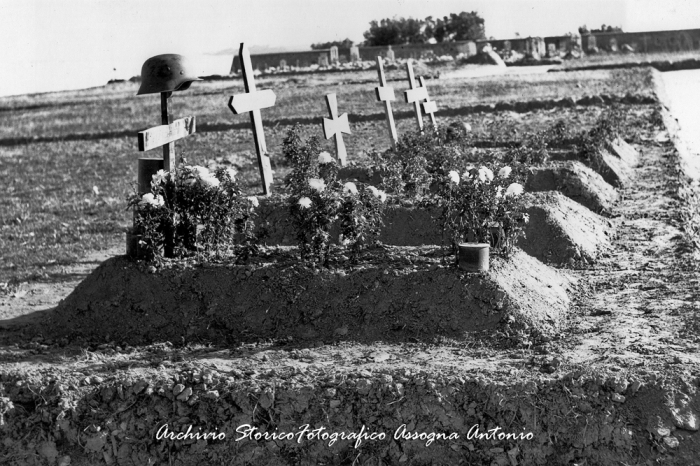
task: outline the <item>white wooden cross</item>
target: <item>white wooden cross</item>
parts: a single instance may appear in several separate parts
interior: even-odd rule
[[[325,95],[331,119],[323,118],[323,130],[325,138],[328,139],[335,136],[336,150],[337,156],[341,166],[346,166],[347,153],[345,145],[342,137],[342,133],[351,134],[350,130],[347,113],[338,116],[337,98],[335,93]]]
[[[169,103],[172,92],[161,92],[161,117],[162,125],[145,130],[138,133],[138,150],[142,152],[163,146],[163,150],[164,170],[170,172],[174,169],[175,159],[175,154],[174,141],[181,139],[195,133],[195,117],[193,116],[177,120],[173,122],[172,117],[169,111]]]
[[[404,92],[405,98],[407,103],[413,103],[417,123],[420,131],[423,132],[423,122],[421,110],[421,101],[426,100],[427,98],[427,92],[425,87],[418,87],[416,85],[412,63],[412,59],[408,59],[406,65],[410,89]]]
[[[435,101],[431,101],[428,94],[426,85],[423,76],[419,76],[419,82],[421,87],[426,89],[426,97],[425,102],[422,103],[423,112],[429,115],[433,125],[437,130],[437,125],[435,115],[434,115],[437,110],[437,106]]]
[[[241,42],[239,53],[245,89],[246,93],[232,96],[227,104],[234,114],[249,112],[250,114],[259,168],[263,186],[263,195],[271,195],[272,173],[269,156],[266,146],[260,109],[274,106],[276,97],[272,89],[257,91],[254,80],[253,69],[249,52],[245,44]]]
[[[393,115],[391,103],[395,98],[393,87],[387,85],[386,79],[383,67],[383,57],[377,56],[378,74],[380,86],[375,88],[377,100],[384,103],[386,117],[392,143],[395,147],[398,141],[398,138]]]

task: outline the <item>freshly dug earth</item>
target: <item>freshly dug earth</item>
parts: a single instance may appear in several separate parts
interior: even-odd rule
[[[237,346],[174,346],[167,343],[132,348],[119,341],[97,346],[77,338],[76,346],[35,335],[30,330],[2,333],[0,384],[1,441],[0,463],[14,465],[166,464],[171,465],[234,464],[471,464],[700,465],[698,418],[700,411],[700,304],[698,263],[681,214],[687,207],[685,198],[678,195],[678,162],[673,146],[651,141],[645,144],[631,182],[610,214],[618,235],[594,265],[572,271],[580,285],[567,327],[560,335],[532,338],[519,327],[504,325],[495,333],[464,335],[460,342],[439,338],[435,343],[371,344],[297,341],[293,339]],[[235,432],[247,423],[266,431],[299,432],[303,423],[333,433],[385,432],[385,439],[338,442],[330,447],[324,439],[252,441]],[[155,437],[165,423],[173,431],[226,432],[224,440],[174,441]],[[393,439],[402,424],[415,433],[458,434],[459,438],[428,440]],[[483,434],[488,428],[514,434],[532,432],[532,439],[521,440],[474,438],[473,425]]]
[[[219,343],[288,338],[305,341],[349,340],[369,343],[375,341],[432,341],[436,336],[459,340],[468,332],[495,329],[499,324],[508,323],[537,335],[557,331],[568,309],[571,280],[519,250],[508,260],[493,259],[489,273],[467,274],[453,266],[440,266],[440,249],[393,248],[374,252],[350,270],[342,263],[338,269],[315,271],[296,264],[296,258],[290,254],[285,259],[278,251],[273,261],[255,266],[215,266],[162,270],[152,273],[124,258],[114,258],[101,265],[54,311],[47,315],[41,334],[54,339],[81,337],[104,343],[113,340],[141,344],[165,339],[177,342],[208,341]]]
[[[549,264],[566,264],[573,265],[577,262],[589,263],[595,261],[599,254],[610,249],[614,230],[610,221],[594,213],[560,193],[555,191],[536,193],[525,194],[526,211],[529,216],[529,222],[525,229],[525,236],[519,239],[518,244],[525,252]]]
[[[611,186],[596,172],[577,161],[557,162],[544,166],[531,168],[525,184],[525,190],[529,192],[554,191],[559,191],[566,196],[596,213],[609,212],[614,204],[619,198],[617,191]]]
[[[609,248],[610,237],[613,233],[612,223],[604,218],[557,191],[530,193],[526,195],[526,207],[530,220],[525,230],[525,236],[518,239],[518,246],[532,256],[545,263],[561,265],[583,260],[587,262],[595,260],[599,253]],[[379,240],[387,245],[402,246],[440,245],[444,241],[439,221],[441,210],[437,207],[423,208],[392,205],[387,207]],[[267,245],[290,245],[295,243],[294,231],[288,220],[288,209],[280,198],[262,201],[258,214],[261,227],[266,233],[264,240]],[[579,170],[591,178],[577,178],[564,188],[572,195],[583,192],[582,196],[597,192],[602,195],[614,196],[615,191],[599,179],[604,184],[584,183],[592,178],[595,182],[594,172]],[[340,231],[337,227],[331,230],[331,237],[337,239]],[[604,190],[605,185],[610,189]]]

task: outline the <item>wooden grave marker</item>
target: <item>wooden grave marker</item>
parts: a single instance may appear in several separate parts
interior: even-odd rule
[[[350,134],[350,130],[347,113],[338,116],[337,98],[335,92],[325,96],[331,119],[323,118],[323,128],[324,136],[327,140],[335,136],[336,153],[341,166],[346,166],[347,154],[345,145],[341,133]]]
[[[138,163],[137,186],[141,195],[151,192],[150,183],[154,174],[161,168],[169,172],[173,171],[175,167],[175,142],[196,132],[196,120],[194,116],[186,117],[173,122],[170,110],[170,100],[172,96],[172,91],[161,92],[161,125],[142,131],[138,132],[138,151],[143,152],[163,146],[162,166],[159,159],[140,157]],[[174,233],[169,227],[165,232],[164,257],[174,257]],[[137,253],[138,248],[132,243],[134,235],[132,231],[132,239],[127,232],[127,254],[132,255]]]
[[[393,87],[387,85],[386,78],[383,67],[383,57],[377,56],[378,74],[380,86],[375,88],[377,100],[384,103],[387,123],[391,139],[392,145],[396,146],[398,139],[391,103],[395,98]]]
[[[421,87],[426,89],[426,97],[425,102],[422,103],[423,112],[429,115],[433,125],[437,130],[437,125],[435,115],[434,115],[437,111],[437,106],[435,101],[431,101],[428,94],[426,85],[423,76],[419,76],[419,82]]]
[[[177,120],[173,122],[170,112],[170,99],[173,93],[169,91],[167,92],[161,92],[161,125],[142,131],[138,133],[138,150],[142,152],[150,150],[159,147],[163,146],[163,169],[170,172],[174,169],[175,159],[175,149],[174,142],[195,133],[196,129],[195,117],[193,116]]]
[[[229,101],[228,105],[232,112],[237,115],[242,113],[249,112],[250,116],[260,172],[263,188],[263,195],[271,195],[272,172],[264,135],[261,113],[260,109],[271,107],[275,104],[276,96],[272,90],[256,90],[252,65],[249,51],[245,44],[241,42],[239,53],[245,89],[246,93],[232,96]]]
[[[426,100],[427,98],[427,93],[426,88],[417,86],[416,83],[412,63],[413,65],[413,59],[407,59],[406,66],[410,89],[404,92],[406,103],[413,103],[417,124],[420,131],[423,132],[423,120],[421,110],[421,101]]]

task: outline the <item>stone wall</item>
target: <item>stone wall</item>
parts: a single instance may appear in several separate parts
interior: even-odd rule
[[[580,43],[583,52],[595,50],[608,52],[631,51],[642,53],[665,52],[676,52],[694,50],[700,50],[700,29],[622,33],[593,33],[595,34],[551,36],[543,38],[544,48],[540,44],[541,38],[522,38],[476,41],[476,49],[480,50],[488,41],[496,51],[512,50],[525,54],[532,49],[532,43],[528,46],[528,41],[536,40],[538,53],[542,55],[552,48],[561,53],[569,52],[575,43]],[[473,42],[463,41],[432,44],[413,44],[373,47],[358,47],[360,60],[375,60],[377,56],[386,57],[390,47],[396,59],[412,58],[417,59],[448,55],[455,57],[459,54],[471,55],[473,50]],[[251,55],[253,68],[261,70],[271,67],[279,67],[283,59],[288,67],[307,67],[321,62],[320,56],[324,56],[327,63],[332,63],[330,49]],[[351,55],[349,48],[338,48],[339,62],[350,61]],[[237,54],[232,62],[231,73],[237,72],[241,69]]]

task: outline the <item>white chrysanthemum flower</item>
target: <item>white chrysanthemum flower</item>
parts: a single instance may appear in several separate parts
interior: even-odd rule
[[[506,178],[510,175],[512,171],[511,167],[507,166],[505,166],[499,170],[498,175],[501,178]]]
[[[193,166],[192,168],[197,174],[200,179],[206,177],[211,176],[211,174],[208,168],[200,166]]]
[[[257,207],[259,206],[259,202],[257,197],[255,196],[250,196],[246,198],[251,202],[251,203],[253,207]]]
[[[450,182],[454,184],[459,184],[460,180],[460,177],[457,171],[452,170],[452,171],[449,172],[448,177],[450,178]]]
[[[493,172],[488,168],[484,167],[480,167],[478,172],[479,180],[482,182],[486,182],[486,181],[490,182],[493,180],[494,176]]]
[[[310,178],[308,181],[309,186],[313,189],[319,192],[323,192],[324,191],[326,187],[325,182],[323,179],[319,178]]]
[[[301,208],[308,208],[311,206],[312,202],[310,198],[306,197],[303,197],[299,199],[298,203]]]
[[[496,196],[494,197],[498,198],[502,197],[503,187],[501,186],[499,186],[497,187]]]
[[[381,201],[381,202],[385,202],[387,197],[387,195],[384,191],[380,190],[378,190],[378,193],[377,198],[378,196]]]
[[[372,192],[372,193],[375,197],[379,197],[379,191],[376,187],[372,186],[367,186],[367,189]]]
[[[344,192],[352,194],[357,194],[358,192],[355,183],[351,182],[346,182],[343,188],[343,192]]]
[[[235,180],[236,174],[237,176],[237,171],[234,169],[229,167],[229,168],[226,169],[226,173],[228,174],[231,179],[231,180]]]
[[[159,169],[152,177],[152,181],[158,184],[162,183],[166,178],[168,174],[169,173],[162,169]]]
[[[318,159],[318,163],[321,164],[325,164],[334,162],[334,160],[330,154],[330,153],[324,151],[319,154]]]
[[[143,195],[141,200],[138,205],[142,206],[149,205],[156,206],[160,206],[164,205],[164,201],[163,197],[159,195],[155,196],[151,193],[147,193]]]
[[[205,176],[200,178],[200,182],[206,186],[209,187],[217,187],[220,185],[220,181],[214,176],[210,174],[208,175],[210,176]]]
[[[464,121],[463,126],[466,132],[471,132],[472,130],[472,128],[470,124]]]
[[[508,187],[506,191],[506,196],[513,195],[517,195],[515,196],[522,194],[524,189],[522,185],[518,183],[513,183],[508,186]]]

